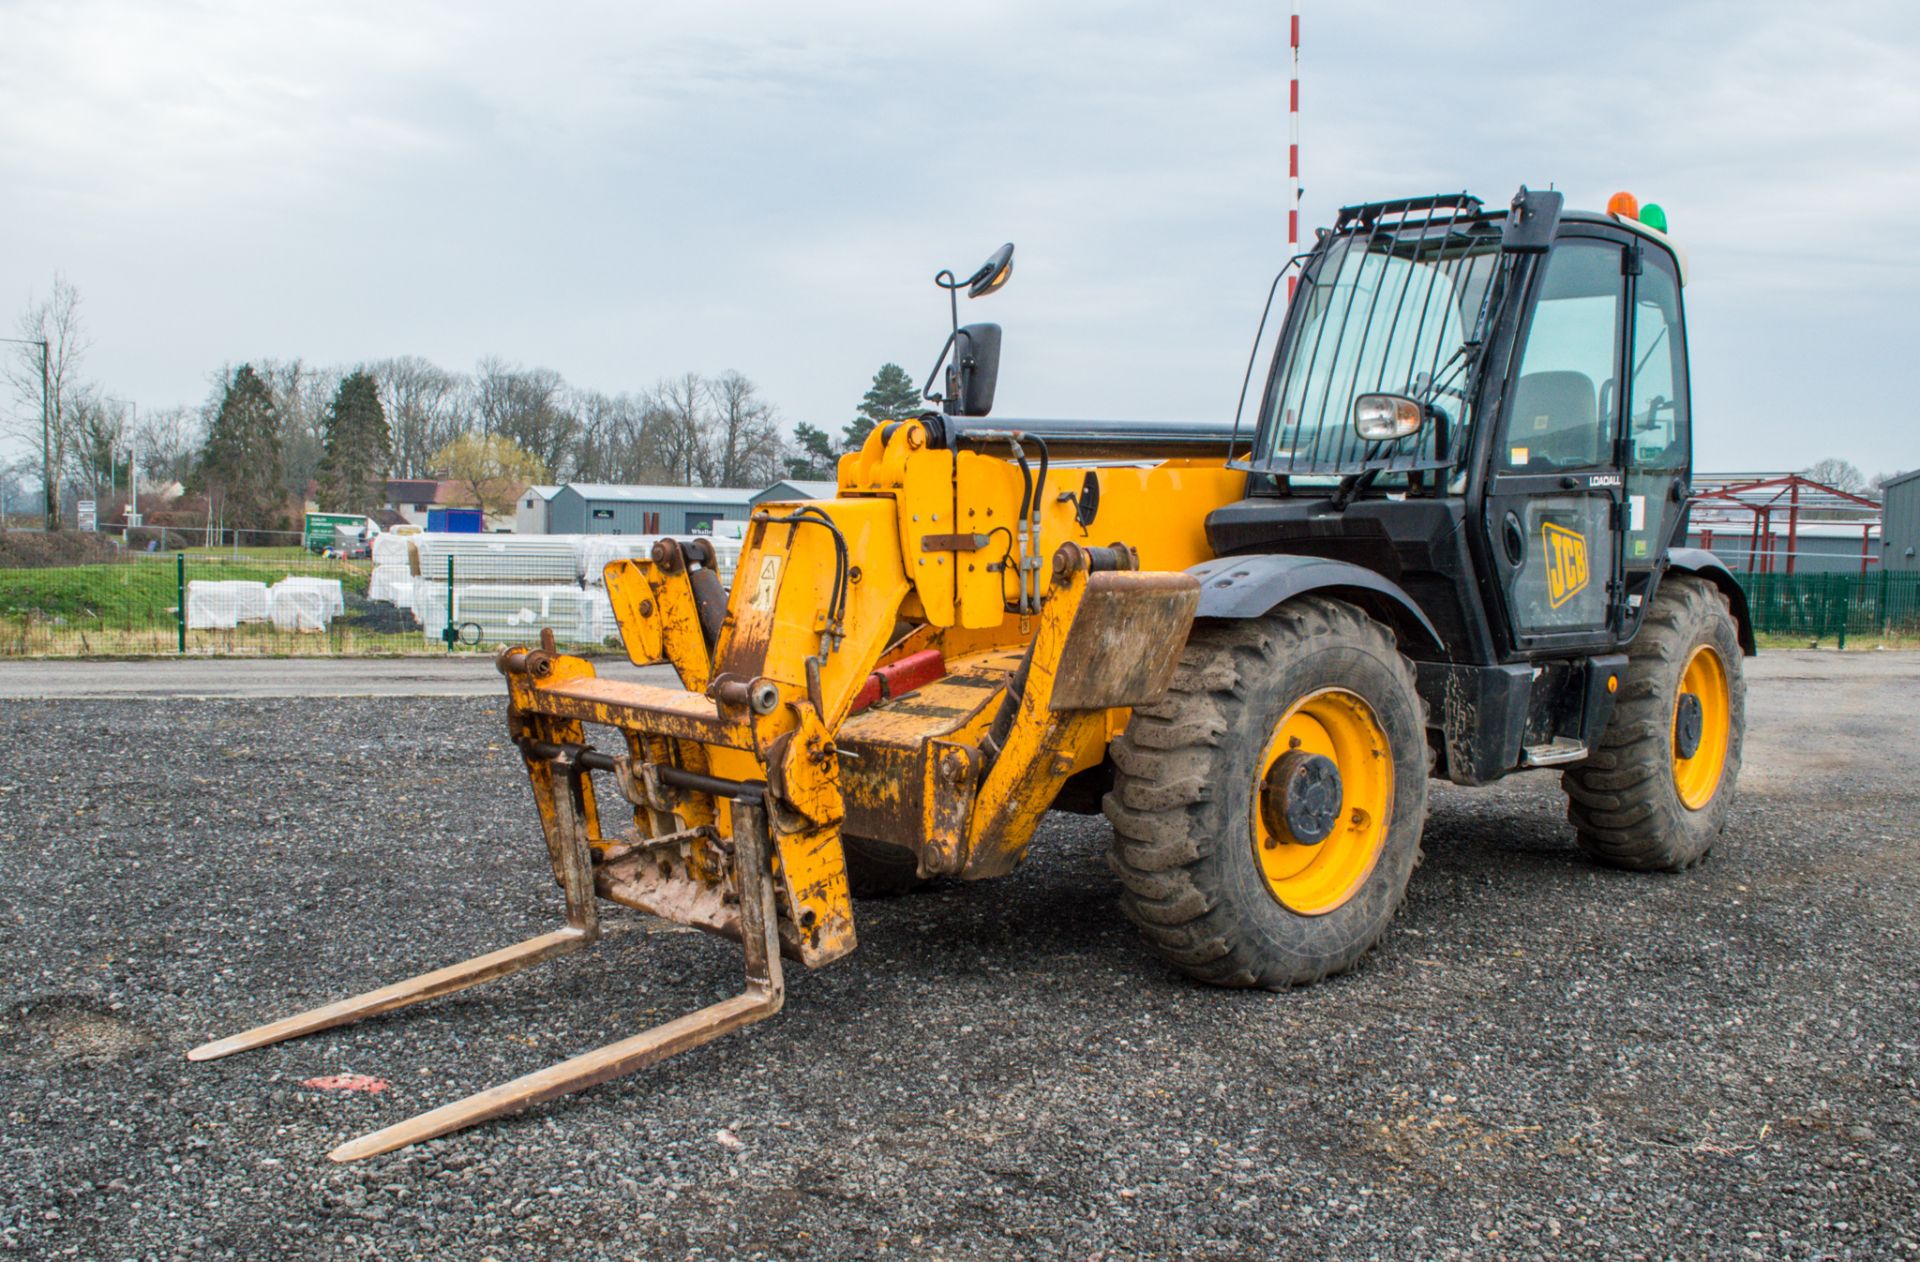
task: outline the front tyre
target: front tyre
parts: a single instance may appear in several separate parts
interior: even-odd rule
[[[1417,861],[1426,805],[1428,756],[1422,712],[1411,669],[1387,628],[1343,601],[1308,595],[1256,620],[1196,625],[1167,696],[1154,706],[1136,708],[1127,729],[1111,746],[1117,774],[1103,807],[1116,833],[1109,862],[1122,883],[1122,908],[1158,952],[1188,975],[1216,985],[1276,989],[1307,983],[1350,969],[1386,932]]]
[[[1680,871],[1702,861],[1727,822],[1743,753],[1745,691],[1737,629],[1726,599],[1712,583],[1686,574],[1669,574],[1662,582],[1630,649],[1626,680],[1607,726],[1589,759],[1562,774],[1570,818],[1582,848],[1600,863],[1640,871]]]

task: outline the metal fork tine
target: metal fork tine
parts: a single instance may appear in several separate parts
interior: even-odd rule
[[[636,1035],[422,1114],[339,1146],[328,1154],[333,1161],[343,1163],[363,1159],[456,1131],[615,1078],[697,1046],[775,1013],[779,1006],[769,995],[748,993],[718,1003]]]
[[[341,1145],[328,1154],[336,1163],[360,1160],[443,1135],[612,1079],[695,1047],[779,1012],[784,993],[765,813],[760,804],[737,800],[734,809],[735,868],[747,981],[746,992],[625,1039],[422,1114]]]
[[[574,803],[575,780],[579,774],[573,750],[565,750],[535,777],[536,794],[550,805],[550,818],[543,812],[544,825],[554,872],[565,896],[567,926],[499,950],[193,1048],[188,1054],[189,1061],[212,1060],[344,1024],[465,989],[591,945],[599,935],[591,857],[584,824]]]
[[[211,1060],[357,1021],[363,1018],[455,992],[518,971],[536,963],[584,948],[594,939],[583,929],[568,927],[534,937],[517,944],[231,1036],[198,1046],[186,1054],[193,1061]]]

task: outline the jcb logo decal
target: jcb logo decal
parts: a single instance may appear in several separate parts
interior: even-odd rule
[[[1587,587],[1590,576],[1587,543],[1583,535],[1550,522],[1542,523],[1542,533],[1547,565],[1547,586],[1551,607],[1558,608]]]

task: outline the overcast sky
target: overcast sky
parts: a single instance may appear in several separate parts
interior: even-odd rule
[[[838,428],[884,360],[923,376],[946,331],[934,270],[969,270],[1004,239],[1019,244],[1015,281],[965,314],[1007,327],[997,413],[1013,416],[1229,417],[1268,279],[1284,257],[1286,4],[967,3],[441,4],[0,0],[0,322],[62,272],[80,289],[93,342],[89,374],[144,407],[201,401],[220,364],[267,356],[338,365],[410,352],[458,369],[492,353],[610,392],[643,389],[669,373],[739,369],[758,382],[786,419]],[[1370,3],[1304,0],[1303,143],[1308,224],[1350,201],[1463,188],[1502,203],[1520,183],[1565,189],[1572,205],[1599,208],[1617,187],[1663,204],[1687,253],[1698,463],[1707,470],[1795,468],[1837,454],[1873,473],[1920,465],[1914,360],[1920,352],[1920,250],[1906,221],[1920,203],[1920,3],[1852,2]]]

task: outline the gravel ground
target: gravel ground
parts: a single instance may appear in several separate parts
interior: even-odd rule
[[[1438,789],[1422,867],[1394,934],[1357,974],[1284,996],[1208,991],[1177,978],[1146,953],[1116,911],[1103,822],[1054,816],[1016,878],[861,906],[858,955],[792,981],[785,1015],[679,1060],[510,1120],[348,1168],[323,1159],[333,1143],[719,998],[737,983],[730,946],[616,910],[596,951],[404,1013],[204,1066],[183,1060],[193,1043],[541,931],[558,905],[496,702],[482,698],[49,701],[6,704],[0,727],[0,1249],[35,1258],[808,1258],[1454,1257],[1920,1257],[1920,1024],[1913,709],[1920,656],[1774,654],[1753,665],[1748,773],[1729,833],[1704,869],[1676,878],[1597,870],[1574,849],[1554,778],[1535,773],[1480,792]],[[392,1083],[378,1096],[309,1089],[305,1078],[368,1074]]]

